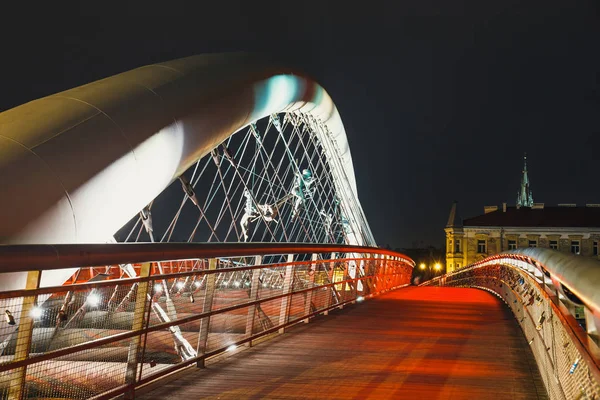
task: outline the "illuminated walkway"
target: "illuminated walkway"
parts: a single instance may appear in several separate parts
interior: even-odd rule
[[[207,369],[184,372],[179,379],[160,383],[160,387],[137,398],[179,398],[260,399],[264,398],[351,399],[543,399],[547,397],[531,351],[512,315],[501,301],[489,293],[475,289],[437,288],[418,288],[410,287],[331,313],[329,317],[316,319],[308,325],[300,325],[271,341],[257,345],[221,362],[209,365]]]

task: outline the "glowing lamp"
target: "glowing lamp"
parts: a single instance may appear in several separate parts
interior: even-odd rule
[[[87,297],[86,302],[92,307],[94,307],[99,305],[100,301],[101,300],[99,295],[95,293],[92,293]]]
[[[33,307],[30,312],[30,316],[35,319],[39,319],[42,316],[43,312],[42,308],[35,306],[37,307]]]

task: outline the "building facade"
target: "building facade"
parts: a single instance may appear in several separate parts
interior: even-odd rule
[[[489,256],[503,251],[527,247],[540,247],[583,256],[599,258],[600,230],[600,204],[587,204],[583,207],[572,204],[562,204],[547,207],[542,203],[534,203],[529,187],[526,164],[521,185],[516,206],[507,206],[505,202],[500,206],[484,206],[484,214],[461,221],[457,216],[457,206],[456,201],[452,206],[445,230],[446,236],[446,267],[448,272],[464,267]]]

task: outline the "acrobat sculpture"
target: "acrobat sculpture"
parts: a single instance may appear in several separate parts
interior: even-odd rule
[[[294,203],[292,213],[292,218],[296,217],[301,207],[305,200],[312,197],[313,193],[312,185],[317,179],[313,177],[311,173],[308,169],[304,169],[301,173],[296,173],[294,185],[288,194],[273,204],[256,204],[250,191],[246,188],[243,193],[246,198],[245,202],[244,213],[240,221],[240,225],[244,242],[248,242],[248,227],[250,222],[254,222],[260,218],[263,218],[265,222],[278,222],[275,218],[278,216],[280,207],[286,202],[294,197]]]
[[[291,193],[295,198],[292,214],[292,218],[296,217],[299,211],[305,200],[312,197],[313,193],[312,184],[317,180],[308,169],[304,169],[301,173],[295,173],[295,183],[292,189]]]
[[[246,198],[245,209],[244,207],[245,212],[242,217],[240,222],[243,238],[245,243],[248,239],[248,226],[250,222],[253,222],[262,217],[267,223],[273,221],[277,223],[275,219],[279,211],[279,204],[286,201],[287,197],[272,205],[266,204],[258,205],[258,209],[254,206],[254,202],[251,194],[249,190],[245,189],[243,194]]]

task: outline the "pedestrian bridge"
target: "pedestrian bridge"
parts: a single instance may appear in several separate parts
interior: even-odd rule
[[[390,292],[356,306],[351,306],[326,318],[316,318],[309,323],[296,325],[285,334],[251,348],[241,347],[241,352],[225,360],[207,365],[207,369],[192,369],[171,382],[161,384],[139,398],[193,398],[248,399],[267,398],[347,399],[448,399],[452,398],[487,399],[546,399],[546,391],[527,342],[507,309],[498,298],[482,290],[431,287],[409,288]]]
[[[0,327],[3,354],[0,360],[0,390],[9,398],[112,398],[118,396],[247,398],[413,398],[419,393],[422,398],[592,398],[599,395],[596,286],[574,283],[571,278],[584,275],[592,284],[600,272],[595,262],[542,249],[527,249],[494,256],[472,266],[414,287],[410,283],[413,261],[403,255],[376,248],[341,245],[283,244],[149,244],[59,245],[20,245],[0,247],[0,267],[5,271],[27,274],[27,289],[0,292],[7,319]],[[63,286],[39,287],[40,274],[72,267],[78,271]],[[124,277],[123,269],[129,269],[134,278]]]
[[[538,249],[526,249],[497,255],[416,288],[410,286],[414,262],[405,255],[378,248],[361,205],[349,145],[340,115],[325,89],[307,77],[253,54],[202,55],[146,66],[25,104],[0,114],[0,307],[5,312],[0,326],[0,393],[7,398],[100,398],[177,395],[247,397],[329,398],[406,397],[459,398],[491,396],[517,398],[598,398],[600,279],[598,262]]]

